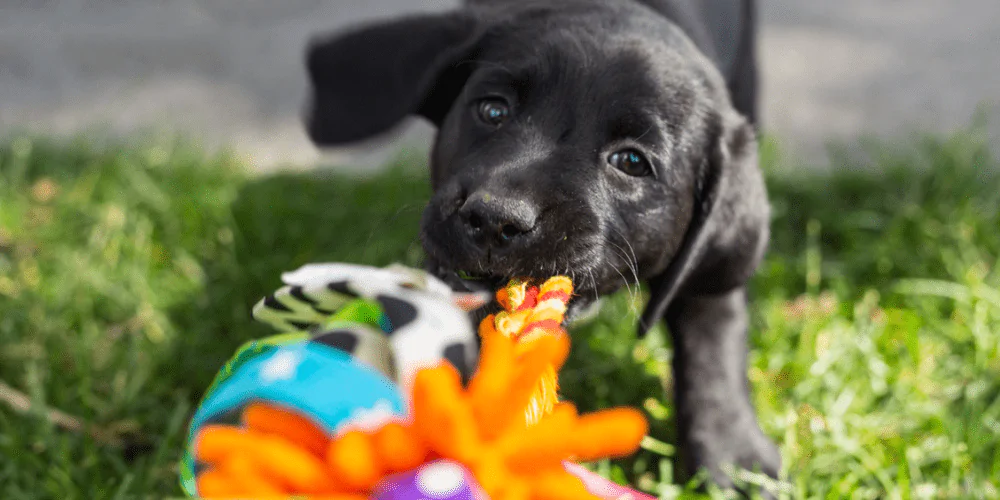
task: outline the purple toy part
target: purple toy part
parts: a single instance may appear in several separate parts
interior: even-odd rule
[[[487,498],[472,476],[462,465],[446,460],[440,460],[424,465],[415,470],[395,475],[385,479],[377,489],[372,498],[376,500],[486,500]]]

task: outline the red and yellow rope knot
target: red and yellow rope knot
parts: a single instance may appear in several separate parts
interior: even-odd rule
[[[548,279],[540,286],[532,286],[528,280],[516,279],[510,281],[508,285],[497,292],[496,298],[504,310],[485,319],[480,326],[480,332],[483,342],[483,350],[489,350],[487,344],[498,334],[514,340],[516,344],[515,354],[519,357],[525,357],[534,350],[539,339],[548,336],[563,339],[568,343],[568,335],[562,326],[573,290],[572,281],[567,277],[559,276]],[[529,403],[525,409],[526,424],[531,425],[537,422],[542,415],[552,412],[558,400],[558,368],[554,365],[548,365],[543,369]]]
[[[241,427],[214,425],[205,427],[195,440],[195,459],[208,467],[197,475],[198,493],[205,497],[280,497],[302,495],[341,500],[367,499],[381,479],[441,458],[464,464],[491,500],[568,500],[599,499],[585,488],[582,480],[565,469],[564,461],[586,462],[633,453],[646,433],[648,423],[639,411],[629,408],[612,409],[580,416],[572,404],[556,402],[556,375],[569,354],[569,337],[561,325],[572,289],[570,279],[558,276],[535,288],[525,281],[514,281],[496,295],[505,310],[484,320],[479,327],[484,341],[479,366],[468,387],[463,387],[458,372],[447,363],[418,372],[413,387],[411,416],[407,422],[390,423],[371,433],[352,429],[333,438],[297,413],[260,403],[245,408]]]

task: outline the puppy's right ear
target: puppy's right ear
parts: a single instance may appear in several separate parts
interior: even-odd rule
[[[329,38],[313,40],[306,51],[306,60],[312,95],[306,120],[309,136],[319,146],[330,146],[363,140],[387,131],[409,115],[420,115],[439,126],[472,69],[463,63],[474,49],[481,36],[480,23],[468,12],[456,11],[442,14],[419,15],[367,26]]]
[[[709,114],[705,128],[707,140],[696,175],[695,208],[684,242],[665,272],[650,279],[651,297],[638,325],[640,338],[663,317],[674,298],[682,293],[692,296],[717,295],[731,291],[746,284],[763,258],[770,235],[770,211],[765,182],[758,163],[758,144],[753,126],[733,109]]]

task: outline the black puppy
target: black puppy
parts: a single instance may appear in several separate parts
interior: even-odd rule
[[[497,281],[516,275],[572,274],[582,299],[615,291],[629,281],[647,280],[653,295],[642,317],[640,333],[663,317],[672,333],[680,445],[689,472],[705,466],[720,485],[731,484],[721,465],[728,463],[776,475],[779,463],[778,451],[759,429],[748,395],[746,365],[748,316],[745,285],[763,255],[769,236],[769,206],[757,162],[755,36],[752,0],[470,0],[464,8],[449,13],[415,16],[371,25],[311,44],[307,60],[313,91],[307,130],[319,146],[363,140],[387,131],[409,115],[421,115],[440,128],[430,162],[434,195],[423,215],[422,238],[432,270],[458,284],[457,275]]]

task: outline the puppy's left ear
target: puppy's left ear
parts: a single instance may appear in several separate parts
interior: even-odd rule
[[[438,126],[463,86],[471,68],[465,62],[483,34],[479,19],[469,11],[459,10],[447,13],[414,15],[398,19],[373,23],[330,37],[312,40],[306,51],[306,63],[312,98],[306,116],[308,134],[317,145],[329,146],[359,141],[386,132],[409,115],[421,115]]]
[[[728,110],[710,117],[707,129],[707,146],[697,173],[693,214],[683,242],[666,271],[650,280],[651,298],[640,320],[639,335],[644,335],[664,314],[671,301],[680,294],[702,295],[723,293],[745,284],[752,275],[763,256],[769,239],[770,210],[763,177],[758,164],[757,143],[754,128],[738,113]]]

